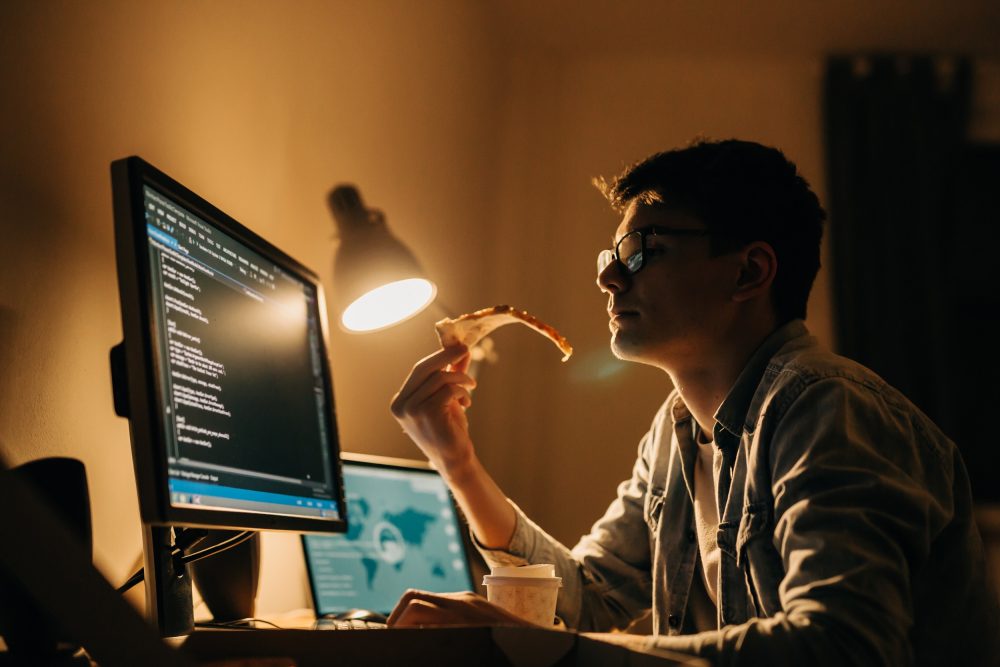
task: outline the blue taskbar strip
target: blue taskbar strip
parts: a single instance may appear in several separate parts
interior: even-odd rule
[[[341,518],[336,501],[250,490],[171,478],[169,483],[171,502],[174,506],[209,507],[216,509],[228,509],[239,511],[279,513],[303,516],[310,516],[333,519]]]

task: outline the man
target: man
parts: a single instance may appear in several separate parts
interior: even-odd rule
[[[735,140],[703,143],[649,157],[603,188],[611,204],[624,213],[613,248],[600,253],[598,285],[608,296],[612,351],[621,359],[654,365],[667,373],[675,387],[640,444],[633,472],[606,513],[571,551],[549,537],[508,500],[476,458],[464,411],[471,403],[467,349],[443,349],[418,362],[391,405],[403,428],[441,472],[466,515],[477,542],[490,564],[554,563],[564,583],[557,612],[572,629],[595,631],[622,629],[651,610],[654,635],[627,640],[697,654],[728,664],[990,664],[998,659],[997,604],[987,583],[982,545],[973,521],[968,478],[957,449],[924,414],[868,369],[821,349],[803,325],[808,295],[818,268],[823,212],[815,195],[779,150]],[[438,595],[409,591],[389,619],[395,625],[517,622],[509,615],[472,594]]]

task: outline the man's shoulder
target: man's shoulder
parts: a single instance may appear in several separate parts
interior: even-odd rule
[[[748,416],[750,423],[758,420],[763,412],[769,412],[774,416],[780,415],[794,403],[806,400],[815,403],[835,404],[858,407],[864,405],[873,410],[913,417],[928,428],[936,430],[929,418],[904,395],[871,369],[853,360],[836,354],[819,345],[810,337],[789,342],[772,357],[754,396]]]
[[[895,423],[906,423],[931,440],[941,444],[950,443],[947,438],[922,410],[874,371],[855,361],[836,354],[811,341],[792,341],[772,357],[755,399],[756,411],[784,412],[793,402],[807,400],[818,407],[823,406],[822,414],[816,414],[817,424],[847,416],[829,413],[830,406],[840,406],[858,416],[858,410],[870,416],[881,415],[882,420]]]
[[[842,384],[866,389],[881,395],[890,394],[895,398],[899,393],[873,370],[853,360],[834,353],[818,344],[812,337],[790,341],[772,357],[766,369],[762,385],[768,385],[774,390],[785,390],[797,387],[803,389],[812,384],[821,382],[832,388]]]

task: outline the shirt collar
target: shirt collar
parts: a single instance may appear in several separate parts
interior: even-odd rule
[[[803,321],[796,319],[781,326],[768,336],[752,355],[714,416],[717,424],[730,433],[738,438],[742,437],[744,424],[750,405],[770,360],[783,346],[793,339],[808,335],[808,331]]]

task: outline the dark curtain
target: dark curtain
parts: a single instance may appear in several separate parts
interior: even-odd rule
[[[873,369],[917,404],[960,446],[973,478],[973,492],[980,499],[1000,499],[1000,486],[984,473],[997,471],[996,449],[987,420],[992,411],[1000,409],[996,392],[995,316],[983,318],[968,290],[997,292],[995,260],[989,259],[998,249],[996,225],[982,225],[985,218],[995,220],[995,207],[985,189],[970,183],[970,173],[985,184],[989,160],[966,144],[972,80],[970,62],[961,58],[874,56],[829,59],[825,79],[824,116],[829,185],[828,203],[837,345],[839,352]],[[971,240],[990,250],[969,254]]]

